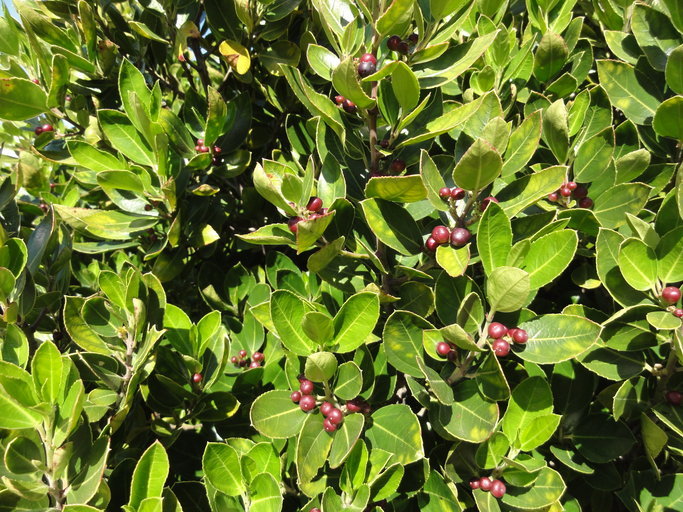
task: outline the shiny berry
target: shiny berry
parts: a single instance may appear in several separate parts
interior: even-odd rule
[[[552,202],[556,202],[559,198],[559,196],[557,192],[553,192],[549,194],[548,193],[547,199]]]
[[[397,35],[392,35],[387,41],[387,47],[392,51],[398,51],[399,46],[401,42],[401,38]]]
[[[479,488],[485,491],[489,491],[491,487],[492,481],[489,477],[481,477],[479,480]]]
[[[466,194],[465,190],[459,187],[455,187],[451,189],[451,197],[455,200],[459,200],[464,198]]]
[[[202,153],[206,153],[210,152],[210,148],[204,145],[202,145],[200,151]]]
[[[314,397],[310,395],[305,395],[300,398],[299,405],[302,411],[308,412],[314,409],[316,405],[316,401]]]
[[[328,413],[327,417],[331,423],[335,424],[336,425],[340,424],[343,420],[343,415],[342,411],[336,408],[334,408]]]
[[[448,361],[453,363],[455,362],[457,358],[457,354],[456,350],[452,349],[447,355],[447,359]]]
[[[478,479],[473,479],[469,481],[469,485],[471,489],[479,489],[480,487],[480,480]]]
[[[438,244],[442,244],[447,243],[450,237],[450,230],[445,226],[441,225],[435,227],[432,231],[431,236]]]
[[[52,132],[54,129],[52,125],[50,124],[43,124],[42,127],[43,132]]]
[[[371,53],[364,53],[360,58],[360,62],[367,62],[371,63],[375,65],[377,64],[377,58]]]
[[[429,251],[435,251],[439,244],[431,236],[426,240],[425,244],[425,248]]]
[[[371,75],[376,72],[376,64],[371,62],[363,61],[358,64],[357,70],[360,77],[366,77]]]
[[[334,409],[334,405],[331,403],[327,401],[326,401],[320,406],[320,410],[323,416],[328,416],[330,412]]]
[[[292,402],[297,403],[299,402],[302,396],[301,392],[299,391],[295,391],[290,394],[290,397],[292,401]]]
[[[213,149],[213,153],[216,154],[220,154],[222,152],[222,148],[218,146],[214,146]]]
[[[195,147],[195,151],[197,152],[201,152],[201,147],[203,146],[199,145],[196,145]]]
[[[665,396],[666,396],[667,401],[672,405],[677,406],[681,405],[682,402],[683,404],[683,394],[677,391],[672,390],[667,392]]]
[[[594,204],[591,198],[587,197],[583,197],[585,198],[580,199],[578,203],[579,207],[581,208],[590,209],[593,205]]]
[[[39,135],[43,132],[42,127],[38,126],[40,127],[36,127],[34,130],[35,135]]]
[[[204,145],[205,140],[202,138],[198,139],[197,140],[197,145],[202,146]]]
[[[402,41],[398,44],[397,51],[402,54],[405,55],[409,54],[410,49],[409,45],[406,41]]]
[[[439,197],[445,200],[451,197],[451,189],[447,187],[442,187],[439,191]]]
[[[492,349],[496,356],[503,357],[509,354],[510,350],[510,345],[507,341],[500,339],[496,339],[492,344]]]
[[[238,358],[236,356],[232,356],[231,358],[231,362],[234,364],[237,364],[238,362]]]
[[[305,395],[309,395],[313,392],[314,388],[314,383],[309,380],[305,379],[300,382],[300,391]]]
[[[588,195],[588,191],[586,187],[582,185],[577,184],[576,188],[573,190],[573,194],[572,195],[574,199],[580,199],[585,197]]]
[[[497,480],[493,480],[490,489],[492,495],[497,498],[502,498],[506,492],[506,488],[505,484],[501,481],[496,479]]]
[[[322,207],[323,206],[323,202],[321,198],[317,197],[311,197],[306,207],[308,211],[314,212],[318,212]]]
[[[512,332],[511,336],[512,340],[516,343],[521,344],[525,344],[528,340],[528,334],[525,330],[517,328]]]
[[[348,412],[353,413],[357,413],[362,411],[362,402],[360,402],[356,399],[352,399],[354,400],[347,401],[346,404],[346,408]]]
[[[572,191],[569,187],[565,186],[562,186],[559,190],[561,196],[564,197],[568,197],[572,195]]]
[[[489,325],[488,330],[488,335],[492,338],[497,339],[501,338],[506,335],[508,331],[507,327],[502,324],[498,322],[494,322]]]
[[[577,189],[578,185],[576,182],[571,181],[565,184],[566,187],[573,191]]]
[[[335,103],[339,105],[340,105],[345,101],[345,97],[341,95],[336,95],[334,98]]]
[[[679,318],[683,318],[683,309],[679,308],[677,308],[673,311],[673,315]]]
[[[445,357],[452,351],[451,347],[448,343],[444,342],[439,342],[436,346],[436,352],[440,355],[444,357]]]
[[[348,113],[354,113],[358,110],[356,104],[349,100],[345,98],[342,104],[343,109]]]
[[[144,210],[146,211],[150,211],[154,208],[153,207],[151,204],[147,204],[144,206]]]
[[[451,244],[457,247],[461,247],[467,244],[471,237],[471,233],[465,228],[454,228],[451,233]]]
[[[337,430],[337,425],[331,422],[329,418],[326,418],[323,422],[323,427],[325,431],[329,433],[333,432]]]
[[[418,40],[418,34],[414,33],[412,33],[408,38],[409,43],[413,45],[417,44]]]
[[[40,84],[40,80],[37,78],[35,78],[31,80],[34,84]]]
[[[194,373],[192,377],[192,382],[196,384],[200,383],[203,379],[203,377],[201,373]]]
[[[296,233],[298,230],[298,223],[304,219],[300,217],[289,218],[287,225],[288,223],[288,227],[292,233]]]
[[[406,168],[406,164],[403,160],[399,159],[396,159],[391,162],[390,167],[390,171],[396,173],[402,172]]]
[[[489,196],[482,200],[481,204],[480,205],[480,211],[485,211],[489,204],[489,203],[493,202],[497,203],[499,202],[495,197],[491,196]]]
[[[675,304],[681,297],[681,293],[680,289],[674,286],[667,286],[662,290],[661,297],[664,302],[668,304]]]
[[[247,356],[247,351],[243,349],[239,351],[238,354],[240,358],[243,358]]]
[[[257,368],[261,366],[259,362],[255,361],[253,361],[249,364],[249,368]]]
[[[252,356],[253,361],[259,362],[263,361],[264,357],[263,353],[259,352],[254,352]]]

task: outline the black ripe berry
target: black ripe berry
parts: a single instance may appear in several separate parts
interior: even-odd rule
[[[356,104],[349,100],[345,98],[342,104],[343,109],[348,113],[354,113],[358,110]]]
[[[426,241],[425,243],[425,247],[428,251],[433,252],[435,251],[439,244],[430,236]]]
[[[406,163],[402,160],[400,159],[396,159],[391,162],[390,167],[390,171],[394,173],[398,173],[403,171],[406,167]]]
[[[376,69],[376,64],[369,62],[363,62],[363,61],[359,63],[357,70],[360,77],[366,77],[375,73]]]
[[[591,198],[587,197],[583,197],[585,198],[580,199],[578,203],[579,207],[582,208],[586,209],[590,209],[593,205],[594,204]]]
[[[392,35],[387,41],[387,47],[392,51],[398,51],[399,46],[401,42],[401,38],[397,35]]]

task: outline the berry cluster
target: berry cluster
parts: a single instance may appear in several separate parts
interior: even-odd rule
[[[264,360],[264,354],[258,351],[253,353],[251,359],[251,363],[248,358],[246,350],[241,349],[238,353],[238,356],[232,356],[231,361],[235,366],[253,368],[258,368]]]
[[[456,247],[461,247],[467,244],[471,238],[471,234],[468,229],[461,227],[457,227],[450,230],[445,226],[439,225],[434,228],[431,234],[427,239],[425,243],[425,248],[429,251],[435,251],[438,246],[449,242]]]
[[[41,126],[39,126],[35,128],[34,133],[37,135],[48,132],[53,132],[54,130],[53,126],[50,124],[44,124]]]
[[[450,361],[453,361],[457,355],[457,350],[454,345],[444,341],[437,343],[436,348],[436,352],[441,356],[446,358]]]
[[[673,390],[669,390],[665,395],[667,401],[672,405],[677,406],[681,405],[682,402],[683,404],[683,393]]]
[[[412,47],[416,45],[418,41],[418,35],[414,33],[409,36],[407,40],[402,40],[400,36],[394,35],[388,38],[387,42],[387,46],[389,50],[397,52],[403,55],[410,53]]]
[[[504,483],[500,480],[496,479],[492,479],[488,477],[482,477],[478,479],[474,479],[469,482],[471,489],[480,489],[484,491],[490,491],[493,496],[497,498],[501,498],[505,495],[506,491],[506,487]]]
[[[510,342],[503,339],[506,335],[510,341],[519,344],[525,344],[528,340],[528,335],[525,330],[517,328],[509,328],[498,322],[492,322],[488,328],[488,336],[493,339],[491,347],[496,356],[501,357],[507,356],[510,351]]]
[[[214,166],[218,166],[222,164],[222,156],[220,156],[222,149],[218,146],[214,146],[212,156],[212,163]],[[212,150],[204,144],[204,139],[198,139],[195,147],[195,151],[199,153],[208,153]]]
[[[299,390],[292,392],[290,396],[292,402],[298,403],[301,410],[305,412],[311,412],[318,406],[318,402],[313,395],[314,389],[314,383],[303,377],[299,377]],[[320,405],[320,412],[325,418],[323,422],[323,427],[325,431],[331,433],[337,430],[342,423],[344,418],[344,412],[329,401],[323,401]],[[371,410],[370,405],[362,399],[356,398],[346,402],[346,413],[356,413],[370,414]]]
[[[304,220],[312,220],[320,217],[328,213],[328,209],[323,207],[322,199],[314,196],[310,198],[306,208],[306,217],[297,216],[289,219],[288,222],[288,227],[292,233],[296,233],[298,230],[298,223]]]
[[[450,188],[446,187],[442,187],[439,191],[439,195],[441,199],[446,200],[450,199],[457,200],[463,199],[465,197],[466,193],[464,189],[458,187]]]
[[[363,78],[373,74],[376,72],[377,60],[374,54],[368,53],[364,53],[361,57],[357,69],[359,76]]]
[[[357,107],[355,103],[347,99],[341,95],[336,95],[334,98],[335,103],[340,106],[348,113],[352,114],[357,111]]]
[[[563,184],[557,191],[550,193],[547,197],[548,201],[555,202],[561,201],[565,203],[568,201],[569,196],[578,201],[578,207],[588,209],[593,206],[593,201],[588,195],[588,191],[586,187],[582,185],[580,185],[573,181],[570,181]]]

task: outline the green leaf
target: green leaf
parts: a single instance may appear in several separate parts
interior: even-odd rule
[[[121,212],[113,210],[102,210],[91,208],[72,208],[56,204],[54,206],[55,211],[64,222],[83,234],[108,240],[127,240],[133,237],[135,233],[139,233],[153,227],[159,220],[155,217]]]
[[[544,112],[542,124],[542,136],[545,142],[546,142],[560,164],[566,163],[569,147],[568,114],[563,100],[559,99],[549,106]]]
[[[422,357],[418,356],[416,359],[418,366],[423,374],[429,389],[440,403],[447,405],[453,404],[454,399],[453,392],[451,386],[440,376],[438,372],[426,365]]]
[[[381,37],[394,32],[402,32],[409,21],[413,12],[413,2],[410,0],[393,0],[389,6],[379,18],[375,25],[377,33]]]
[[[565,41],[560,35],[550,32],[546,32],[543,36],[534,55],[534,74],[539,81],[546,82],[551,78],[564,66],[569,52]]]
[[[513,175],[524,168],[538,148],[541,136],[541,111],[537,110],[526,117],[522,123],[512,132],[504,157],[504,163],[502,169],[502,177],[505,178]]]
[[[135,109],[131,102],[131,97],[130,92],[135,93],[139,99],[145,110],[149,113],[151,98],[151,93],[142,74],[129,60],[124,58],[119,71],[118,83],[121,100],[125,111],[132,120],[135,116]]]
[[[659,330],[672,330],[681,327],[681,320],[667,311],[656,311],[647,313],[646,318],[649,324]]]
[[[388,362],[398,370],[414,377],[422,378],[422,373],[416,362],[416,357],[423,357],[423,330],[434,328],[431,324],[423,318],[410,312],[404,311],[396,311],[387,319],[383,333],[383,340]]]
[[[364,343],[373,330],[379,318],[380,311],[378,294],[370,292],[360,292],[349,298],[341,307],[334,319],[334,337],[332,344],[335,352],[344,353],[354,350]]]
[[[130,497],[128,505],[134,509],[138,508],[144,499],[152,497],[161,497],[163,489],[169,470],[169,461],[166,451],[159,441],[155,441],[143,454],[137,463],[133,473],[130,491]]]
[[[631,16],[631,30],[637,41],[652,67],[658,71],[664,71],[667,61],[667,57],[681,41],[681,37],[678,33],[665,14],[647,5],[641,4],[635,4]]]
[[[609,168],[608,164],[614,152],[615,137],[613,128],[609,128],[582,143],[578,149],[576,157],[573,166],[575,180],[579,182],[591,182],[600,180]]]
[[[555,364],[575,357],[587,351],[599,339],[600,331],[599,325],[584,317],[558,314],[547,314],[522,323],[519,327],[527,331],[530,340],[524,345],[515,347],[515,353],[522,359],[539,364]]]
[[[616,232],[608,229],[600,228],[596,241],[596,269],[602,283],[616,301],[623,305],[634,305],[644,300],[644,295],[632,289],[626,282],[618,266],[618,250],[620,245],[624,240],[623,236]]]
[[[307,46],[306,53],[307,61],[314,72],[326,80],[331,81],[333,71],[340,65],[340,60],[336,55],[325,48],[316,44],[310,44]]]
[[[318,178],[317,191],[318,196],[322,199],[323,204],[331,205],[338,199],[346,197],[346,184],[345,179],[338,161],[332,154],[328,154],[325,158]]]
[[[659,279],[665,283],[671,283],[683,280],[683,227],[679,227],[664,235],[660,240],[656,247],[657,265]]]
[[[510,218],[516,215],[532,204],[545,197],[550,193],[556,191],[566,179],[567,168],[564,166],[552,166],[535,173],[521,177],[508,185],[495,196],[499,199],[499,204]]]
[[[12,121],[23,121],[37,116],[48,111],[47,102],[47,96],[43,89],[29,80],[21,78],[8,78],[4,77],[0,79],[0,119]]]
[[[527,301],[530,290],[530,277],[527,272],[518,268],[505,266],[501,266],[492,271],[486,284],[486,295],[490,306],[492,310],[500,312],[512,312],[521,309]]]
[[[523,428],[535,418],[545,416],[552,413],[553,405],[553,396],[548,382],[542,377],[534,376],[526,379],[516,386],[512,393],[507,409],[502,421],[503,431],[514,446],[520,447],[519,436]]]
[[[459,161],[453,171],[453,180],[460,187],[466,190],[474,191],[478,191],[490,184],[499,176],[502,168],[502,160],[499,154],[490,143],[483,139],[477,139],[468,149]]]
[[[63,366],[61,354],[55,345],[50,341],[44,341],[36,351],[31,364],[31,372],[39,395],[44,400],[52,405],[54,405],[58,403],[63,393],[62,384],[62,378]]]
[[[260,395],[253,403],[250,412],[250,418],[252,426],[263,435],[275,439],[284,439],[292,437],[298,434],[307,416],[299,407],[298,404],[292,402],[289,392],[284,390],[273,390]]]
[[[655,114],[653,125],[655,131],[659,136],[668,137],[678,140],[683,140],[683,121],[681,117],[683,114],[683,96],[676,96],[666,100],[659,105]]]
[[[676,93],[683,96],[683,45],[681,45],[672,51],[667,60],[666,65],[665,73],[667,85]]]
[[[314,352],[316,348],[317,344],[302,332],[301,327],[304,316],[308,311],[303,301],[292,292],[285,290],[278,290],[272,294],[270,304],[270,310],[271,318],[279,337],[286,348],[298,355],[306,356]]]
[[[439,190],[445,186],[444,180],[438,168],[425,149],[420,150],[420,175],[427,192],[427,197],[431,205],[437,210],[448,211],[448,203],[439,197]]]
[[[366,94],[359,80],[359,76],[357,70],[357,65],[350,55],[339,64],[332,74],[332,83],[337,92],[354,103],[360,108],[367,109],[371,108],[375,105],[376,101]]]
[[[313,480],[319,470],[326,462],[333,440],[333,435],[325,431],[323,427],[323,415],[315,412],[307,415],[299,436],[297,442],[296,457],[297,471],[299,482],[309,482]],[[338,435],[335,431],[334,436]]]
[[[316,218],[300,221],[297,225],[296,241],[297,249],[297,253],[299,254],[313,247],[323,234],[334,218],[335,212],[334,210],[325,214],[321,214]]]
[[[594,215],[603,227],[614,229],[626,223],[626,212],[637,216],[647,201],[651,188],[643,183],[624,183],[613,187],[607,190],[595,199],[593,210]]]
[[[159,113],[158,124],[167,136],[173,147],[182,157],[191,157],[195,155],[194,148],[194,144],[190,134],[180,118],[172,111],[168,109],[161,109]],[[210,156],[207,152],[206,154],[197,155],[196,158],[201,159],[203,155]],[[209,158],[207,158],[207,163],[201,166],[207,166]]]
[[[455,401],[451,406],[439,405],[435,411],[438,416],[438,421],[446,432],[455,438],[474,443],[481,443],[491,436],[498,421],[499,411],[497,404],[486,399],[479,393],[476,382],[472,380],[462,380],[454,388]]]
[[[202,468],[207,481],[214,487],[220,491],[230,496],[237,496],[241,494],[245,491],[245,485],[241,471],[240,460],[237,452],[229,444],[211,442],[207,443],[202,458]]]
[[[493,352],[489,351],[481,365],[477,370],[475,378],[480,391],[488,399],[494,401],[499,401],[507,399],[510,395],[510,388],[497,356]]]
[[[305,374],[306,378],[314,382],[325,382],[331,379],[334,375],[337,369],[338,363],[335,355],[329,352],[317,352],[307,357],[305,365]]]
[[[246,234],[236,236],[247,242],[260,245],[294,245],[296,241],[294,236],[286,224],[271,224],[260,227],[256,230]]]
[[[406,63],[399,61],[392,71],[392,79],[391,83],[394,94],[402,110],[404,116],[408,114],[419,103],[420,89],[416,76]]]
[[[357,364],[352,361],[348,361],[339,365],[336,382],[334,388],[334,394],[344,400],[350,400],[358,396],[361,391],[363,382],[362,376],[362,372]]]
[[[487,469],[493,469],[501,463],[504,457],[508,452],[510,448],[510,443],[507,437],[501,432],[495,432],[492,436],[478,447],[475,456],[475,461],[480,468]]]
[[[566,486],[559,473],[551,468],[545,467],[539,472],[534,484],[529,487],[524,487],[516,488],[511,492],[506,493],[502,498],[502,502],[507,505],[514,508],[530,510],[531,509],[541,509],[549,506],[556,502],[565,492]]]
[[[391,461],[406,465],[424,457],[424,453],[420,422],[407,405],[394,404],[383,407],[375,411],[372,415],[372,422],[365,432],[365,436],[373,450],[378,449],[388,452],[392,455]],[[401,426],[400,431],[396,429],[397,424]]]
[[[208,114],[204,134],[204,145],[210,148],[223,133],[227,114],[227,106],[220,93],[212,87],[208,87]]]
[[[125,168],[125,166],[114,156],[109,153],[99,150],[87,143],[79,141],[71,140],[67,142],[67,147],[71,155],[79,165],[91,170],[98,172]]]
[[[315,311],[312,311],[305,314],[303,318],[302,327],[305,334],[311,339],[322,345],[326,344],[334,337],[334,328],[331,317],[323,313]]]
[[[553,435],[560,423],[562,416],[554,414],[550,414],[536,417],[523,426],[519,436],[519,445],[521,450],[526,451],[532,450],[546,443]]]
[[[69,476],[70,485],[66,493],[67,497],[67,501],[79,503],[87,503],[95,496],[103,481],[103,476],[105,469],[110,447],[110,441],[108,437],[101,437],[92,444],[89,450],[83,466],[77,474]]]
[[[490,203],[484,212],[480,220],[476,238],[477,248],[486,274],[490,275],[495,268],[506,265],[507,255],[511,251],[512,242],[512,233],[511,224],[509,219],[501,207],[495,203]]]
[[[144,165],[153,165],[155,161],[154,153],[148,144],[142,138],[127,116],[120,112],[113,110],[98,110],[98,118],[103,132],[114,148],[135,162]]]
[[[436,260],[440,267],[444,269],[451,277],[457,277],[464,274],[470,261],[470,244],[465,245],[467,246],[455,249],[449,245],[440,245],[436,251]]]
[[[389,201],[408,203],[420,201],[427,197],[427,190],[424,185],[421,176],[415,175],[409,175],[405,176],[394,176],[374,177],[369,180],[365,188],[365,197],[370,198],[378,198]]]
[[[578,237],[576,232],[571,230],[563,230],[550,233],[535,240],[531,245],[521,267],[529,273],[531,290],[535,290],[551,282],[561,274],[573,260],[578,244]]]
[[[636,124],[650,124],[659,105],[659,101],[656,96],[641,85],[647,83],[648,79],[636,71],[634,67],[626,63],[612,60],[597,60],[597,67],[600,84],[607,94],[612,105],[623,111],[627,118]]]
[[[637,290],[646,291],[644,290],[654,289],[657,283],[657,258],[654,250],[649,247],[639,239],[633,238],[628,238],[620,244],[618,255],[618,262],[620,270],[624,278],[629,285]]]
[[[641,434],[646,452],[649,457],[653,459],[659,455],[664,447],[668,444],[669,438],[662,428],[657,425],[647,414],[641,414]]]
[[[356,444],[363,429],[365,421],[365,417],[360,413],[346,415],[340,428],[334,433],[333,438],[332,445],[330,449],[328,461],[330,468],[334,469],[340,466],[347,458]]]
[[[366,199],[360,203],[369,226],[375,235],[388,246],[405,255],[417,254],[422,251],[421,232],[411,215],[402,206],[380,199]]]
[[[0,429],[35,429],[44,419],[41,413],[29,407],[36,405],[37,400],[35,388],[30,375],[25,370],[8,362],[0,361],[0,370],[2,374],[0,378]]]
[[[271,475],[267,473],[261,473],[254,478],[249,486],[250,508],[250,512],[276,512],[282,509],[283,498],[281,494],[280,487],[277,480]]]
[[[615,421],[609,416],[601,414],[594,414],[584,419],[575,430],[572,440],[579,453],[591,462],[600,463],[607,463],[628,452],[636,441],[628,427],[620,421]]]

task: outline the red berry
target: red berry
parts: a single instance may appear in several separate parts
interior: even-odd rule
[[[210,152],[210,148],[204,145],[202,145],[200,149],[201,154],[202,153],[206,153]]]
[[[491,196],[489,196],[482,200],[481,204],[480,205],[480,211],[485,211],[488,206],[489,203],[493,202],[497,203],[499,202],[495,197]]]
[[[46,124],[42,125],[42,131],[45,132],[52,132],[54,129],[52,125],[50,124]]]
[[[323,422],[323,427],[326,432],[330,433],[336,431],[337,427],[338,426],[331,422],[329,418],[326,418]]]
[[[320,410],[323,416],[328,416],[330,412],[330,411],[334,409],[334,405],[331,403],[327,401],[326,401],[320,406]]]
[[[311,197],[307,205],[307,210],[313,212],[317,212],[322,208],[323,204],[322,200],[318,197]]]
[[[439,244],[431,236],[426,240],[425,244],[425,248],[429,251],[434,252],[438,246]]]
[[[455,187],[451,189],[451,197],[455,200],[463,199],[464,198],[466,193],[465,190],[459,187]]]
[[[496,479],[491,483],[490,491],[493,496],[497,498],[501,498],[505,495],[506,491],[506,485],[501,481]]]
[[[480,480],[475,478],[470,480],[469,483],[470,488],[474,490],[475,489],[479,489],[480,487]]]
[[[450,230],[445,226],[441,225],[435,227],[432,231],[431,236],[438,244],[442,244],[447,243],[450,237]]]
[[[298,403],[302,397],[302,395],[300,391],[293,391],[290,396],[291,400],[295,403]]]
[[[371,75],[376,72],[376,64],[368,61],[363,61],[358,64],[357,71],[360,77],[366,77]]]
[[[580,199],[585,197],[588,195],[588,191],[586,187],[582,185],[577,184],[576,188],[573,190],[573,194],[572,194],[574,199]]]
[[[346,408],[348,412],[353,413],[357,413],[362,411],[362,403],[361,403],[356,399],[352,399],[354,400],[347,401],[346,404]]]
[[[548,193],[547,199],[552,202],[556,202],[558,200],[559,196],[557,192],[553,192],[549,194]]]
[[[203,377],[201,373],[194,373],[192,377],[192,382],[196,384],[200,383],[203,379]]]
[[[205,141],[204,140],[203,138],[201,138],[197,139],[197,145],[202,146],[203,146]]]
[[[321,509],[317,508],[313,508],[308,512],[321,512]]]
[[[465,228],[454,228],[451,233],[451,244],[456,247],[460,247],[466,245],[468,241],[469,241],[471,237],[471,233]]]
[[[377,61],[376,56],[371,53],[364,53],[360,58],[360,62],[369,62],[375,65],[376,65]]]
[[[358,110],[356,104],[349,100],[345,98],[342,104],[343,109],[348,113],[354,113]]]
[[[679,318],[683,318],[683,309],[679,308],[677,308],[673,311],[673,315]]]
[[[418,36],[416,33],[412,33],[408,38],[409,43],[413,45],[417,44],[418,40]]]
[[[341,95],[336,95],[334,98],[335,103],[339,105],[340,105],[345,101],[345,97]]]
[[[399,45],[401,42],[401,38],[397,35],[392,35],[387,41],[387,47],[392,51],[398,51]]]
[[[581,208],[590,209],[593,205],[594,204],[591,198],[587,197],[583,197],[585,198],[580,199],[578,203],[579,207]]]
[[[450,198],[451,196],[451,189],[447,187],[443,187],[439,190],[439,194],[440,198],[445,199],[443,200]]]
[[[409,54],[410,49],[409,45],[406,41],[402,41],[398,43],[397,51],[402,54],[405,55]]]
[[[288,223],[288,227],[292,233],[296,233],[298,230],[298,223],[304,219],[301,217],[295,217],[289,219],[287,225]]]
[[[389,140],[388,139],[384,139],[380,141],[379,145],[384,149],[388,148],[390,144]]]
[[[309,380],[305,379],[300,382],[300,389],[301,393],[305,395],[309,395],[313,392],[314,388],[314,383]]]
[[[328,413],[327,417],[332,424],[339,425],[343,420],[343,415],[342,411],[336,408],[334,408]]]
[[[37,78],[35,78],[31,80],[34,84],[40,84],[40,80]]]
[[[316,405],[316,401],[314,397],[310,395],[305,395],[300,398],[299,405],[302,411],[308,412],[314,409]]]
[[[197,152],[201,152],[201,150],[202,146],[200,145],[196,145],[195,147],[195,151]]]
[[[566,187],[573,191],[577,189],[578,185],[576,182],[571,181],[566,184]]]
[[[238,354],[240,358],[243,358],[247,356],[247,354],[246,350],[243,349],[239,351]]]
[[[667,286],[662,290],[661,297],[664,302],[668,304],[675,304],[681,297],[681,293],[680,289],[674,286]]]
[[[507,341],[500,339],[496,339],[492,344],[492,349],[496,356],[503,357],[509,354],[510,350],[510,345]]]
[[[236,356],[232,356],[231,358],[231,362],[234,364],[237,364],[238,362],[238,358]]]
[[[517,328],[512,332],[511,336],[512,340],[516,343],[521,344],[525,344],[528,340],[528,334],[525,330]]]
[[[213,149],[214,154],[220,154],[222,152],[222,148],[218,146],[214,146]]]
[[[391,162],[390,167],[390,171],[396,173],[402,172],[406,168],[406,164],[403,160],[399,159],[396,159]]]
[[[249,364],[249,368],[257,368],[261,366],[259,362],[255,361],[253,361]]]
[[[448,343],[444,342],[438,342],[436,346],[436,352],[440,355],[446,357],[451,351],[451,347]]]
[[[42,127],[39,126],[34,129],[34,133],[37,135],[39,135],[43,132]]]
[[[488,329],[488,333],[491,338],[497,339],[501,338],[506,335],[508,331],[507,327],[502,324],[498,322],[494,322],[489,325]]]
[[[259,362],[263,361],[264,357],[263,353],[259,352],[254,352],[252,356],[253,361]]]
[[[491,490],[490,489],[492,484],[492,480],[488,477],[481,477],[479,480],[479,486],[482,490],[487,491]]]
[[[666,396],[667,401],[672,405],[677,406],[681,405],[682,402],[683,404],[683,394],[677,391],[672,390],[667,392],[665,396]]]
[[[564,197],[568,197],[572,195],[572,191],[569,187],[565,186],[562,186],[559,191],[560,191],[560,195]]]

